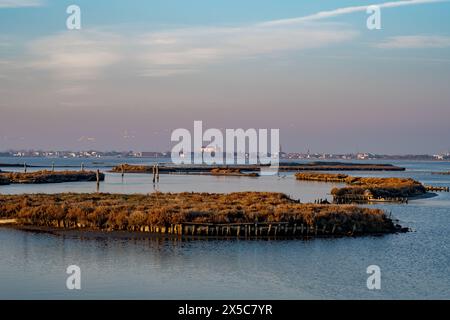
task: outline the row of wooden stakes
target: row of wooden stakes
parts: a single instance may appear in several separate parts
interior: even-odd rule
[[[179,235],[198,236],[208,236],[225,237],[234,236],[238,237],[279,236],[295,236],[332,235],[338,232],[336,225],[328,228],[325,226],[321,227],[317,226],[309,226],[305,224],[291,224],[287,222],[282,222],[278,223],[256,223],[234,224],[200,224],[194,223],[172,224],[169,226],[142,226],[133,231],[149,232],[153,233]],[[357,230],[355,223],[350,233],[353,233]]]

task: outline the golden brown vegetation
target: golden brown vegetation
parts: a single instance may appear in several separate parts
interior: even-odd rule
[[[224,194],[196,193],[154,193],[146,195],[96,194],[75,194],[71,193],[47,195],[43,194],[15,195],[0,195],[0,218],[15,218],[22,224],[71,228],[91,228],[101,230],[140,230],[144,227],[186,223],[211,223],[215,224],[281,222],[304,224],[318,228],[336,229],[336,234],[344,234],[356,229],[361,233],[380,233],[393,232],[397,230],[382,210],[346,205],[328,205],[302,204],[280,193],[247,192]]]
[[[388,178],[366,177],[355,177],[342,174],[303,173],[298,173],[295,177],[299,180],[305,180],[331,182],[341,182],[350,185],[349,187],[339,188],[333,188],[331,192],[335,199],[343,198],[354,199],[367,199],[365,200],[380,198],[388,199],[397,198],[406,198],[424,194],[427,192],[425,187],[421,183],[410,178]]]
[[[4,172],[0,173],[0,178],[7,179],[12,183],[33,183],[37,184],[42,183],[57,183],[66,182],[89,181],[96,181],[97,177],[97,173],[92,171],[63,171],[55,172],[47,170],[41,170],[43,171],[30,172],[26,173],[20,172],[10,172],[8,173]],[[104,174],[100,172],[99,178],[102,182],[104,179]]]
[[[213,175],[233,176],[241,176],[256,177],[259,175],[256,173],[244,173],[239,169],[227,168],[229,169],[215,168],[210,171],[210,173]]]
[[[349,176],[345,174],[337,174],[323,173],[307,172],[305,173],[299,173],[295,174],[296,179],[299,180],[313,181],[328,182],[346,182],[346,180]]]
[[[117,172],[119,173],[123,171],[123,172],[128,173],[151,173],[153,169],[152,170],[152,166],[138,165],[123,164],[116,166],[111,169],[111,172]]]

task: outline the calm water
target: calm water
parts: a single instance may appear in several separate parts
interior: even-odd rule
[[[387,299],[450,298],[450,193],[440,193],[438,197],[411,201],[406,205],[377,205],[387,210],[404,225],[415,229],[411,233],[378,237],[281,241],[252,240],[216,241],[197,240],[183,241],[148,239],[125,239],[85,238],[77,236],[58,236],[0,228],[0,298],[80,298],[227,299],[247,298],[262,299],[296,299],[323,298],[332,299],[353,298],[360,299],[383,298]],[[173,175],[162,175],[158,190],[171,192],[186,191],[227,192],[236,191],[280,191],[305,201],[327,197],[333,185],[321,183],[297,182],[290,173],[281,177],[262,177],[258,178]],[[391,176],[410,176],[427,184],[450,186],[450,176],[431,175],[431,171],[450,171],[450,163],[408,162],[396,162],[408,168],[407,172],[384,173],[351,173],[355,175]],[[146,193],[155,191],[148,175],[126,175],[124,181],[118,174],[107,174],[105,182],[101,186],[101,192]],[[49,192],[95,192],[95,182],[47,185],[0,186],[0,193]],[[82,274],[82,291],[70,291],[66,289],[66,267],[72,264],[80,265]],[[366,286],[366,267],[373,264],[381,267],[382,290],[368,290]],[[26,163],[39,162],[44,165],[52,162],[45,159],[28,159]],[[15,164],[17,159],[0,158],[0,163],[11,162]],[[56,160],[58,165],[67,165],[66,160]],[[75,158],[70,164],[78,165],[81,160]],[[111,159],[109,163],[125,161]]]

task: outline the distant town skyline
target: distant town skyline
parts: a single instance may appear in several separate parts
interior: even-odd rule
[[[192,128],[194,120],[202,120],[208,128],[280,128],[280,142],[285,152],[339,153],[410,154],[443,154],[449,152],[450,84],[450,2],[443,0],[370,1],[364,0],[333,1],[261,0],[173,1],[92,1],[82,0],[75,2],[81,9],[81,30],[66,30],[66,9],[73,1],[35,0],[0,0],[0,150],[112,150],[169,151],[173,145],[169,135],[177,128]],[[375,4],[381,7],[381,30],[367,30],[365,7]]]
[[[94,150],[31,150],[0,150],[0,157],[27,157],[50,158],[91,158],[114,157],[147,157],[151,158],[160,157],[171,157],[171,150],[164,151],[136,150],[110,150],[106,151]],[[355,159],[360,160],[387,159],[420,160],[450,160],[450,152],[430,154],[379,154],[368,152],[344,153],[310,152],[309,149],[307,152],[281,151],[279,155],[281,159],[342,159],[351,160]],[[205,147],[206,152],[211,152]]]

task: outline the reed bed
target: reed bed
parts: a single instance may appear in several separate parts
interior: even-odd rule
[[[363,234],[396,232],[398,229],[382,210],[348,205],[333,205],[303,204],[290,198],[284,194],[259,192],[240,192],[227,194],[201,193],[152,193],[148,195],[99,194],[77,194],[73,193],[53,194],[0,195],[0,217],[6,219],[17,219],[18,223],[23,225],[46,226],[72,229],[87,228],[99,230],[155,230],[155,226],[167,228],[171,225],[187,223],[210,224],[278,223],[283,222],[292,225],[331,231],[335,234],[359,233]]]
[[[302,180],[345,183],[350,186],[341,188],[332,188],[331,193],[335,199],[358,199],[362,200],[379,199],[395,199],[406,198],[425,194],[427,191],[424,185],[414,179],[408,178],[389,178],[367,177],[355,177],[343,174],[331,174],[315,173],[297,173],[295,179]]]
[[[21,172],[0,172],[0,179],[7,179],[10,183],[29,184],[52,183],[72,182],[83,181],[97,181],[97,173],[93,171],[60,171],[56,172],[48,170],[40,170],[42,171],[28,172],[27,173]],[[105,177],[103,173],[99,173],[99,180],[103,181]]]

